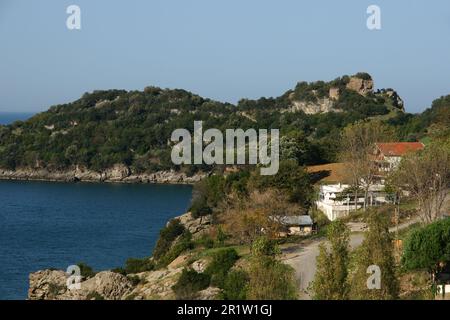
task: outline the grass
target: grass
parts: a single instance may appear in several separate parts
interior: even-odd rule
[[[312,174],[316,174],[323,178],[319,179],[319,183],[334,183],[346,181],[348,180],[348,175],[346,172],[344,163],[333,163],[329,164],[312,166],[307,167],[307,171]]]

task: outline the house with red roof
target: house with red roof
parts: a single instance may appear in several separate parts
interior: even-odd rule
[[[375,160],[376,165],[380,173],[380,175],[384,175],[394,170],[398,167],[400,163],[402,158],[407,154],[412,152],[416,152],[424,149],[425,145],[420,142],[397,142],[393,143],[376,143],[374,152]]]

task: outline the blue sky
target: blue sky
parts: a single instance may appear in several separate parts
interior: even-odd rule
[[[327,0],[131,0],[44,0],[36,1],[14,0],[0,0],[0,112],[13,111],[24,112],[46,110],[49,106],[74,100],[86,92],[98,89],[120,88],[138,91],[149,85],[190,90],[203,96],[223,101],[235,102],[241,98],[257,98],[263,96],[277,96],[294,87],[298,81],[331,80],[339,76],[364,71],[372,74],[377,88],[394,87],[404,99],[408,111],[416,112],[428,107],[435,98],[450,93],[450,1],[446,0],[347,0],[343,1]],[[71,3],[81,7],[82,29],[77,32],[66,29],[66,9]],[[366,28],[367,8],[371,3],[381,7],[382,30],[370,31]]]

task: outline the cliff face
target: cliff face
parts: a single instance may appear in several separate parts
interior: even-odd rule
[[[334,100],[331,98],[324,98],[322,99],[317,99],[319,100],[315,102],[297,101],[292,101],[292,105],[289,111],[291,112],[302,111],[306,114],[328,113],[329,112],[340,112],[340,110],[332,108],[334,107]]]
[[[364,79],[357,77],[351,77],[350,80],[346,86],[347,89],[355,91],[361,95],[366,95],[373,92],[374,84],[373,80],[371,79]]]
[[[290,107],[283,112],[294,112],[301,111],[309,115],[321,113],[338,112],[343,112],[344,110],[340,109],[338,105],[346,104],[346,101],[340,101],[344,91],[354,92],[365,98],[375,100],[378,98],[382,98],[387,106],[394,110],[405,112],[403,101],[394,89],[381,89],[374,92],[374,82],[369,74],[361,73],[353,76],[341,78],[329,83],[319,82],[309,84],[301,83],[297,87],[295,91],[289,94]]]
[[[128,166],[118,164],[101,172],[97,172],[77,166],[67,170],[61,171],[50,171],[44,168],[39,168],[35,169],[29,168],[19,168],[15,170],[10,170],[0,169],[0,179],[7,180],[37,180],[52,181],[75,182],[103,182],[126,183],[156,183],[179,184],[192,184],[199,181],[205,177],[207,173],[197,173],[192,176],[188,176],[184,173],[172,170],[168,171],[160,171],[155,173],[145,174],[141,174],[133,173]]]

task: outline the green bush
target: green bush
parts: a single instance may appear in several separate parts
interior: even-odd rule
[[[202,246],[207,249],[210,249],[214,247],[214,241],[209,235],[203,234],[196,242],[196,244]]]
[[[215,253],[211,262],[206,269],[205,273],[210,275],[212,284],[220,288],[223,288],[226,276],[229,271],[233,266],[239,257],[235,249],[226,248],[228,249],[223,249]]]
[[[402,259],[403,264],[407,270],[424,269],[430,271],[435,271],[439,263],[442,262],[450,261],[450,219],[447,219],[435,222],[423,228],[414,231],[410,234],[405,243]]]
[[[184,226],[180,222],[177,218],[169,222],[169,224],[160,231],[160,236],[154,249],[153,256],[155,259],[159,259],[168,252],[173,242],[178,236],[182,235],[185,230]]]
[[[140,273],[143,272],[150,271],[154,270],[155,265],[154,264],[149,258],[137,259],[139,258],[130,258],[126,260],[125,269],[125,273],[128,274]]]
[[[82,262],[81,262],[76,265],[80,268],[81,275],[83,278],[88,279],[94,277],[96,273],[91,267],[86,264]]]
[[[95,291],[93,291],[89,293],[86,297],[87,300],[105,300],[105,299],[102,295]]]
[[[230,237],[223,231],[222,227],[219,226],[217,232],[216,240],[214,245],[217,247],[222,247],[225,245],[225,241]]]
[[[210,275],[203,273],[198,273],[194,270],[190,270],[184,269],[178,281],[172,288],[176,295],[177,299],[191,299],[195,298],[197,292],[205,289],[209,286],[210,282]]]
[[[192,205],[190,209],[192,216],[196,219],[200,217],[209,215],[212,213],[212,209],[207,205],[207,202],[205,198],[200,198],[196,200],[195,200]]]
[[[225,279],[223,287],[223,299],[228,300],[246,300],[247,291],[248,283],[249,279],[247,273],[241,270],[237,271],[232,271],[228,273]]]
[[[137,276],[127,276],[127,277],[131,282],[133,286],[137,286],[141,281],[141,279]]]
[[[158,267],[164,267],[171,263],[174,260],[183,252],[194,247],[194,243],[192,241],[192,236],[190,232],[189,231],[185,231],[175,245],[168,250],[165,255],[161,256],[159,259],[158,263]]]

